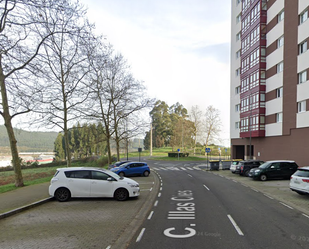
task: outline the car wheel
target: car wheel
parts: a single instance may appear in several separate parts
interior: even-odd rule
[[[120,172],[119,175],[120,177],[124,177],[125,176],[124,172]]]
[[[55,198],[60,202],[64,202],[69,200],[71,196],[71,195],[70,191],[66,188],[60,188],[56,190],[55,194]]]
[[[260,180],[262,181],[266,181],[267,180],[267,176],[263,174],[263,175],[260,176]]]
[[[127,190],[122,188],[123,189],[118,189],[115,191],[114,198],[119,201],[126,201],[124,200],[128,199],[129,195]]]
[[[248,170],[244,172],[244,175],[247,177],[249,177],[249,170]]]
[[[148,177],[149,175],[149,171],[145,171],[143,174],[144,177]]]

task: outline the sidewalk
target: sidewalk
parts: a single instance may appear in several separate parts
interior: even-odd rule
[[[4,218],[34,206],[39,205],[45,202],[50,200],[49,196],[48,191],[49,182],[28,186],[23,187],[15,190],[0,194],[0,219]]]

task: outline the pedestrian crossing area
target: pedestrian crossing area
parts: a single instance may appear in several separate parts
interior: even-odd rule
[[[156,171],[186,171],[201,170],[199,167],[177,167],[174,166],[170,167],[152,167],[150,168]]]

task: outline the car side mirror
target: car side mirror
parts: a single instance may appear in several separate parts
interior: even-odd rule
[[[269,168],[273,169],[276,167],[272,166]]]
[[[106,179],[108,180],[106,181],[114,181],[114,178],[110,177]]]

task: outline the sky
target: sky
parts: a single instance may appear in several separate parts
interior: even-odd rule
[[[211,0],[81,0],[80,2],[88,9],[87,18],[96,25],[96,32],[103,35],[109,43],[113,45],[115,51],[122,54],[130,66],[135,79],[143,81],[148,93],[149,97],[164,101],[170,106],[179,102],[190,112],[192,106],[198,106],[201,111],[205,112],[207,106],[211,105],[220,110],[222,125],[222,131],[221,135],[224,145],[229,145],[230,77],[230,32],[231,26],[230,22],[231,4],[230,0],[215,1]]]

